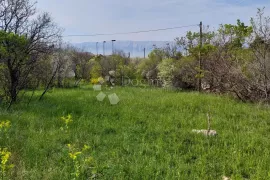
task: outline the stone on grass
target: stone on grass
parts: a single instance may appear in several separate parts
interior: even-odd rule
[[[198,134],[202,134],[208,136],[216,136],[217,134],[218,133],[214,130],[209,130],[211,131],[205,130],[193,130],[191,131]]]
[[[223,175],[222,180],[230,180],[230,178],[225,176],[224,177]]]
[[[98,101],[103,101],[106,96],[107,95],[102,92],[100,92],[96,97]]]
[[[111,104],[114,105],[118,104],[118,103],[120,100],[118,96],[114,93],[108,96],[108,97]]]

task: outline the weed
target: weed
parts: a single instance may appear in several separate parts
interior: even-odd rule
[[[66,131],[69,129],[69,124],[73,121],[72,118],[71,114],[69,114],[65,117],[66,116],[61,117],[61,120],[64,122]],[[63,126],[62,128],[61,126],[61,130],[64,130]]]
[[[71,173],[71,178],[73,179],[77,179],[84,174],[85,175],[89,178],[90,177],[96,176],[96,173],[94,165],[94,161],[93,157],[88,155],[87,151],[91,149],[90,148],[88,145],[84,145],[84,147],[80,150],[76,149],[74,145],[69,144],[67,145],[69,154],[68,152],[69,157],[72,161],[73,170]],[[91,170],[90,175],[86,172],[90,170],[89,169]]]
[[[10,121],[6,120],[7,121],[1,121],[0,124],[0,131],[5,131],[5,132],[9,129],[11,124]]]
[[[7,148],[0,148],[0,156],[1,162],[0,166],[1,170],[1,174],[2,180],[6,177],[7,174],[6,174],[8,170],[9,170],[15,166],[13,164],[9,164],[9,160],[11,155],[11,152],[8,151]]]
[[[54,93],[48,94],[43,101],[33,101],[29,106],[23,101],[14,105],[12,111],[0,110],[0,120],[13,120],[6,132],[9,138],[1,136],[0,147],[10,147],[13,153],[9,162],[16,165],[12,171],[12,176],[7,176],[11,179],[69,179],[76,177],[75,163],[72,158],[79,162],[79,179],[88,179],[94,177],[101,179],[204,179],[214,180],[220,179],[224,176],[234,179],[243,179],[247,177],[251,179],[270,179],[270,132],[270,114],[269,107],[239,102],[226,97],[190,92],[174,92],[155,89],[144,89],[128,87],[118,87],[113,90],[120,96],[122,103],[112,107],[109,102],[99,104],[96,100],[96,92],[92,90],[92,86],[87,85],[74,89],[60,89],[56,88]],[[206,114],[211,107],[211,128],[215,129],[219,135],[214,137],[201,136],[191,132],[192,129],[207,129],[207,119]],[[32,94],[28,92],[24,97],[27,103]],[[42,91],[36,91],[33,99],[37,98]],[[90,149],[84,151],[84,144],[91,145]],[[63,126],[65,132],[59,131],[59,126]],[[71,150],[65,145],[71,143]],[[63,119],[58,118],[64,115]],[[71,114],[68,118],[67,113]]]

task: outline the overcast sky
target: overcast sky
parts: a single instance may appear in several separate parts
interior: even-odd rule
[[[218,24],[235,23],[237,18],[249,24],[250,17],[255,16],[258,8],[266,7],[265,13],[270,15],[270,0],[56,0],[38,0],[38,11],[45,11],[50,13],[58,25],[65,29],[64,35],[85,34],[110,33],[114,33],[136,31],[181,26],[197,24],[202,20],[204,25],[209,25],[216,28]],[[65,40],[72,43],[93,41],[94,42],[114,39],[118,40],[157,41],[169,41],[173,40],[177,37],[184,35],[187,30],[198,30],[198,26],[179,29],[166,31],[146,33],[126,35],[87,37],[65,37]]]

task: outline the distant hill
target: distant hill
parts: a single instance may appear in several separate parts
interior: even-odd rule
[[[157,48],[162,47],[166,47],[167,42],[168,43],[172,44],[174,42],[168,41],[117,41],[115,42],[114,43],[114,48],[116,51],[119,50],[123,51],[128,54],[130,51],[131,57],[143,57],[144,55],[144,48],[146,48],[146,58],[153,49],[153,45],[156,45]],[[94,54],[98,53],[97,52],[96,47],[96,42],[85,42],[81,43],[73,43],[73,44],[75,47],[83,49],[85,51],[91,52]],[[112,42],[110,41],[105,43],[105,54],[108,55],[112,53]],[[104,43],[100,42],[98,44],[98,52],[99,54],[103,54],[103,44]]]

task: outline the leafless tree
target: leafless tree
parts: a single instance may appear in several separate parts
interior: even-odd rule
[[[49,79],[45,86],[45,88],[42,94],[39,99],[40,100],[42,100],[44,96],[51,87],[53,86],[54,82],[54,81],[58,74],[58,87],[61,82],[59,82],[61,78],[61,74],[67,63],[66,53],[65,49],[63,49],[60,47],[51,57],[51,61],[50,66],[51,64],[51,70],[50,68],[51,76],[50,74]]]
[[[74,48],[75,47],[69,47],[69,49],[72,65],[72,69],[75,75],[75,85],[78,85],[79,83],[82,79],[89,80],[90,78],[90,66],[89,62],[90,60],[94,55],[88,52],[84,52],[83,50]]]
[[[253,73],[253,77],[255,77],[255,81],[253,81],[259,89],[263,91],[264,93],[265,99],[269,99],[270,89],[270,36],[270,17],[265,17],[264,14],[264,9],[258,9],[258,12],[256,18],[251,18],[251,22],[253,29],[253,40],[250,45],[252,51],[254,55],[254,60],[252,64],[253,65],[249,67],[256,73]]]

